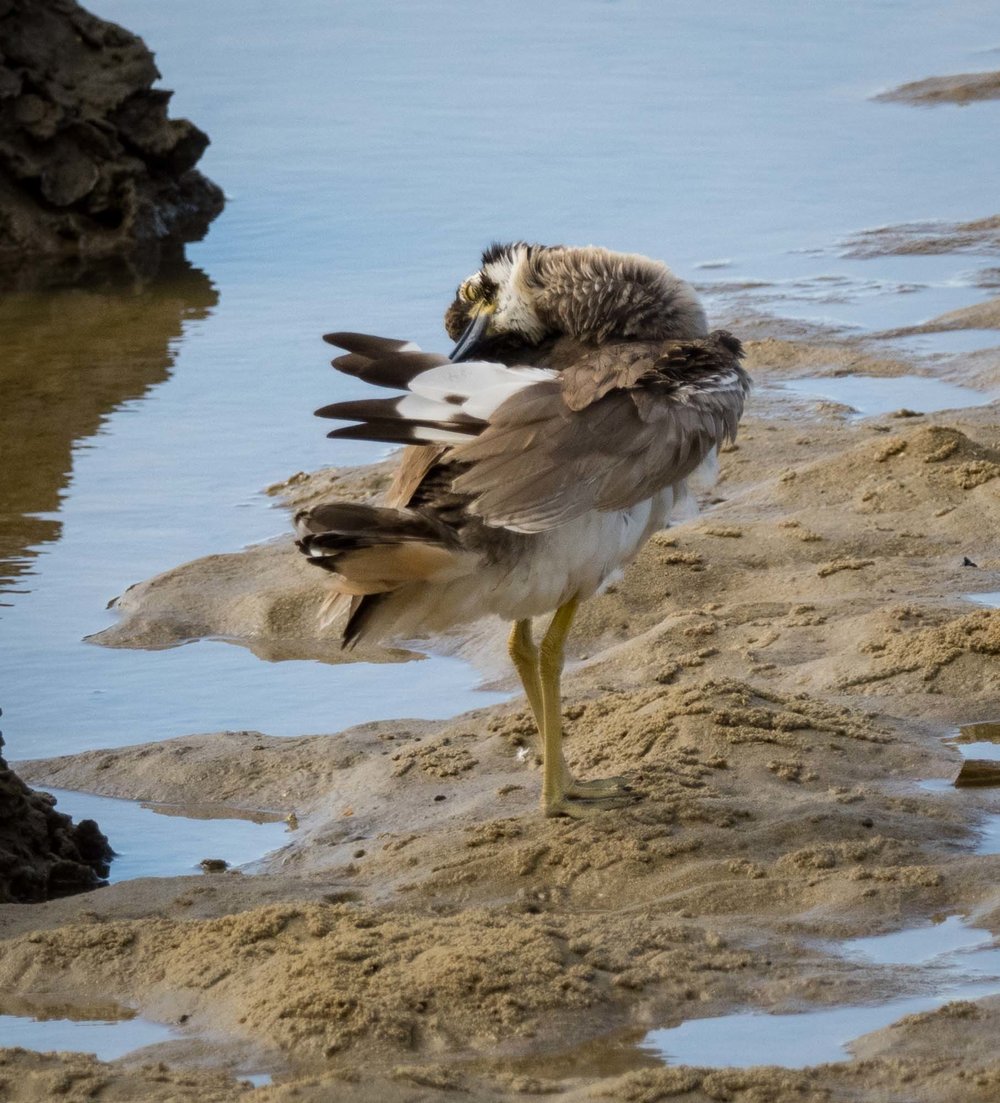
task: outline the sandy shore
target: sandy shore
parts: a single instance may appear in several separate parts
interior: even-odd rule
[[[294,813],[299,827],[261,873],[135,881],[43,906],[0,906],[0,990],[37,1000],[115,999],[160,1022],[182,1024],[178,1041],[115,1063],[0,1049],[0,1093],[11,1099],[234,1100],[249,1090],[227,1069],[272,1068],[276,1083],[253,1092],[260,1100],[503,1100],[538,1095],[574,1100],[658,1101],[995,1100],[1000,1094],[1000,1062],[995,1051],[1000,999],[954,1002],[863,1038],[850,1062],[796,1070],[668,1067],[636,1046],[647,1030],[742,1009],[788,1011],[889,999],[920,987],[916,969],[869,965],[838,953],[838,939],[900,929],[959,913],[1000,934],[1000,856],[975,853],[975,824],[995,804],[990,790],[926,791],[919,781],[957,776],[961,759],[941,738],[958,723],[1000,718],[1000,613],[963,600],[966,592],[1000,589],[1000,419],[997,403],[936,414],[856,419],[841,405],[792,398],[774,385],[798,375],[931,373],[981,390],[997,383],[1000,355],[990,350],[923,365],[897,349],[755,317],[726,321],[750,337],[748,365],[758,384],[736,446],[723,454],[722,477],[702,516],[656,536],[623,581],[583,609],[565,687],[569,758],[581,775],[624,773],[635,787],[635,804],[584,823],[541,819],[531,725],[522,699],[441,722],[372,723],[331,735],[279,739],[248,732],[218,733],[18,765],[30,782],[158,801],[208,801]],[[223,636],[269,657],[335,657],[313,624],[318,582],[287,541],[184,565],[129,590],[119,601],[122,620],[100,640],[114,646],[166,647],[197,635]],[[385,468],[296,476],[276,491],[294,506],[329,491],[373,495],[386,479]],[[502,625],[446,642],[490,671],[500,668]],[[953,313],[910,332],[999,326],[995,302]]]
[[[906,103],[919,106],[928,106],[946,103],[964,105],[972,102],[1000,97],[1000,71],[986,71],[927,78],[905,84],[874,97],[881,101]]]

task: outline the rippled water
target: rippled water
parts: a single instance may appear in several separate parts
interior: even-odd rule
[[[185,265],[147,288],[10,297],[0,304],[3,461],[0,622],[5,730],[10,757],[26,757],[227,727],[286,734],[330,730],[374,716],[442,716],[493,698],[472,692],[477,676],[462,663],[444,660],[385,668],[263,662],[238,647],[208,642],[170,652],[104,651],[79,641],[109,623],[104,603],[129,584],[194,556],[232,549],[286,531],[287,520],[258,489],[298,470],[376,458],[379,447],[326,441],[310,411],[357,386],[331,374],[318,334],[332,327],[370,329],[440,344],[442,308],[485,244],[496,236],[600,244],[664,256],[683,274],[712,283],[770,280],[756,307],[869,329],[909,324],[986,296],[972,284],[981,256],[842,259],[839,243],[860,228],[909,220],[974,218],[994,210],[994,173],[984,172],[984,150],[995,148],[996,104],[920,110],[868,101],[880,89],[924,75],[985,67],[982,43],[1000,41],[1000,13],[973,1],[883,0],[826,5],[564,0],[541,6],[516,0],[501,9],[306,0],[280,8],[261,1],[103,0],[96,10],[146,36],[180,114],[190,116],[213,137],[202,166],[230,195],[227,209]],[[718,310],[739,298],[719,287],[709,298]]]

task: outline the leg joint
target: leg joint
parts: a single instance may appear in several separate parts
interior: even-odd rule
[[[508,638],[507,644],[508,654],[517,666],[523,663],[535,664],[538,660],[538,649],[532,638],[530,621],[519,621],[514,624]]]

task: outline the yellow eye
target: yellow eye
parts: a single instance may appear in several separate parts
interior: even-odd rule
[[[482,295],[482,290],[481,285],[472,280],[468,280],[460,287],[460,295],[462,299],[469,303],[475,303]]]

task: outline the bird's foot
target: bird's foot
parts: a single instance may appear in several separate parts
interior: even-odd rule
[[[586,819],[605,811],[620,808],[632,803],[634,799],[631,795],[599,796],[591,796],[586,798],[571,799],[567,793],[557,797],[543,799],[544,814],[547,818],[564,817],[576,819]]]
[[[565,795],[572,798],[588,799],[604,796],[623,796],[633,792],[624,777],[618,776],[585,780],[579,780],[570,776],[565,779]]]

